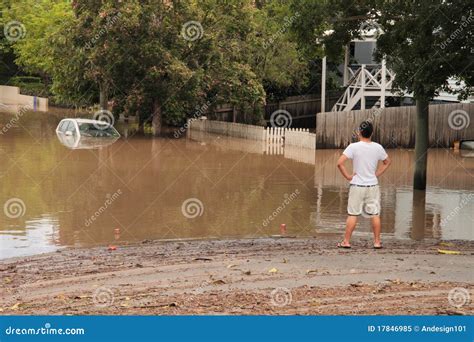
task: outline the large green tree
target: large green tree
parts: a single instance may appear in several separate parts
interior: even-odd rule
[[[256,124],[262,118],[256,109],[265,101],[265,86],[269,89],[290,87],[305,83],[305,64],[289,34],[288,21],[293,20],[287,12],[288,7],[284,2],[259,4],[249,0],[236,0],[225,2],[216,0],[188,1],[131,0],[122,2],[107,0],[102,1],[76,0],[72,2],[38,0],[21,0],[4,5],[6,15],[25,24],[27,33],[24,38],[11,44],[18,64],[27,71],[41,74],[51,79],[53,92],[59,100],[77,104],[100,102],[102,109],[107,108],[108,101],[113,100],[113,111],[139,115],[141,123],[152,120],[158,132],[162,121],[178,125],[186,116],[192,116],[197,106],[207,102],[215,106],[225,102],[240,108],[240,112],[247,113],[243,119]]]

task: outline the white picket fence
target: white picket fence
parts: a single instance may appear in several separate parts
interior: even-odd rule
[[[285,146],[292,146],[311,149],[316,149],[316,133],[310,133],[308,129],[304,129],[296,128],[294,129],[290,128],[285,130]]]
[[[200,131],[204,132],[224,135],[239,138],[264,141],[267,145],[267,149],[273,153],[277,154],[282,153],[279,147],[290,146],[312,149],[316,149],[316,134],[310,133],[308,129],[295,128],[273,127],[263,128],[265,127],[236,123],[208,120],[196,119],[198,120],[188,120],[187,127],[190,130]]]

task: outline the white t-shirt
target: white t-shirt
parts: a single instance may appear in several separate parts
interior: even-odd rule
[[[350,184],[361,185],[377,185],[378,181],[375,175],[379,161],[385,160],[388,156],[384,149],[380,144],[373,142],[366,142],[361,141],[354,143],[352,143],[344,150],[343,154],[353,161],[353,173],[357,174],[351,180]]]

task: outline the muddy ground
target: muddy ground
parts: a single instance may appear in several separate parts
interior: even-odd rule
[[[158,242],[149,240],[138,244],[116,246],[117,250],[108,250],[107,246],[88,248],[68,248],[57,252],[28,257],[0,260],[1,287],[0,306],[1,314],[141,314],[165,315],[196,314],[329,314],[473,314],[474,278],[474,242],[448,243],[386,240],[384,250],[372,250],[369,242],[355,239],[352,250],[335,249],[336,239],[301,238]],[[437,249],[460,251],[460,255],[441,255]]]

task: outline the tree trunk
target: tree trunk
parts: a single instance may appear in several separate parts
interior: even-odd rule
[[[103,110],[108,110],[108,90],[106,84],[105,86],[105,82],[100,82],[99,86],[100,98],[100,109]]]
[[[410,235],[412,239],[417,240],[421,240],[424,238],[426,221],[426,191],[420,190],[414,190],[412,200],[412,222],[411,233]]]
[[[154,133],[155,136],[159,136],[161,134],[162,122],[162,117],[161,108],[160,104],[158,100],[154,100],[153,105],[153,114],[152,125]]]
[[[428,145],[429,99],[425,97],[420,97],[416,99],[416,126],[415,149],[415,161],[414,180],[413,187],[417,190],[426,190],[427,161]]]

